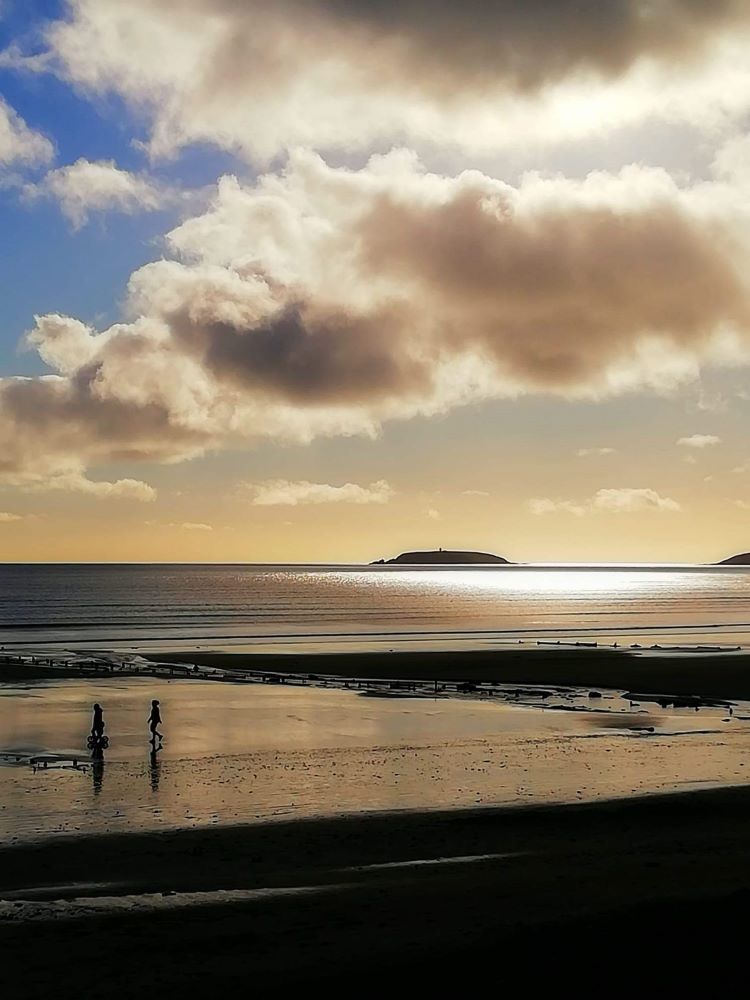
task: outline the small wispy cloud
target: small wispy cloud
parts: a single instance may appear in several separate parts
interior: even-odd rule
[[[568,500],[554,500],[550,498],[533,498],[528,501],[528,506],[532,513],[538,516],[559,512],[566,512],[578,516],[583,516],[587,511],[587,506]]]
[[[0,524],[5,524],[19,521],[23,520],[23,516],[14,513],[6,512],[0,512]]]
[[[696,449],[703,449],[715,446],[721,443],[721,438],[715,435],[705,434],[695,434],[690,436],[680,438],[677,442],[678,446]]]
[[[609,447],[595,447],[591,448],[579,448],[576,453],[578,457],[590,457],[611,455],[616,453],[616,449]]]
[[[432,520],[440,520],[441,516],[440,512],[434,508],[429,508],[424,512],[428,518]]]
[[[175,199],[172,192],[145,175],[135,173],[119,168],[114,161],[92,161],[82,158],[73,163],[50,171],[39,183],[25,186],[25,195],[32,199],[46,196],[57,201],[62,212],[76,229],[84,225],[92,213],[117,212],[130,215],[158,210]]]
[[[464,490],[461,495],[469,497],[488,497],[491,495],[489,492],[481,490]]]
[[[387,481],[381,480],[365,486],[353,483],[338,485],[278,479],[255,483],[245,483],[241,485],[241,491],[251,494],[253,506],[289,506],[346,503],[361,505],[374,504],[387,504],[396,493]]]
[[[214,530],[212,525],[200,522],[163,522],[148,520],[144,522],[146,526],[190,531],[205,532],[210,532]]]
[[[649,511],[676,512],[681,510],[680,503],[668,497],[663,497],[654,490],[646,488],[622,488],[618,489],[601,489],[591,497],[581,502],[547,498],[533,498],[527,503],[531,512],[538,516],[559,512],[567,513],[580,517],[590,513],[632,513]]]
[[[45,136],[30,127],[0,95],[0,167],[32,167],[49,162],[54,157],[54,146]]]
[[[725,397],[718,393],[710,393],[701,387],[695,402],[695,408],[700,411],[714,413],[727,411],[728,406],[728,401]]]

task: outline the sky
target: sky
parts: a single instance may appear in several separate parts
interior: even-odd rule
[[[750,548],[750,63],[750,7],[745,0],[208,0],[0,0],[0,561],[360,562],[415,548],[479,548],[519,561],[710,562]]]

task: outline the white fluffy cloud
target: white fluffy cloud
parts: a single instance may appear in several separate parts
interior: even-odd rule
[[[472,170],[453,178],[424,172],[413,155],[402,151],[374,158],[360,171],[332,168],[310,153],[296,153],[284,174],[265,176],[249,187],[224,177],[209,210],[180,224],[166,239],[172,255],[132,274],[127,304],[130,319],[99,332],[70,317],[40,315],[26,341],[53,370],[47,377],[0,379],[0,478],[22,474],[50,476],[110,461],[179,461],[219,447],[264,437],[304,442],[323,434],[376,434],[384,421],[440,412],[475,400],[538,393],[594,399],[637,389],[670,391],[712,365],[741,365],[750,360],[750,294],[738,251],[750,238],[742,194],[722,182],[682,189],[662,171],[631,167],[616,175],[592,174],[580,181],[528,176],[516,187]]]
[[[150,502],[156,499],[157,491],[145,482],[128,478],[119,479],[114,482],[88,479],[80,470],[59,468],[52,469],[45,473],[26,472],[0,474],[0,481],[5,485],[17,487],[23,492],[36,493],[53,492],[57,491],[82,494],[101,499],[121,499]]]
[[[32,130],[0,96],[0,168],[24,166],[34,166],[48,162],[53,157],[53,148],[51,142],[38,132]]]
[[[156,498],[156,490],[145,482],[128,478],[119,479],[113,482],[91,480],[83,476],[69,475],[53,476],[43,484],[44,490],[58,490],[81,493],[100,499],[125,499],[143,502],[153,502]]]
[[[643,488],[621,488],[619,489],[601,489],[592,497],[581,502],[543,498],[535,498],[529,501],[529,509],[536,515],[542,515],[563,512],[581,517],[589,513],[636,513],[647,511],[676,512],[681,510],[679,503],[669,497],[663,497],[653,489]]]
[[[695,434],[690,436],[680,438],[677,442],[678,446],[701,450],[721,444],[721,438],[715,435],[701,434]]]
[[[152,117],[151,150],[165,155],[190,142],[209,141],[265,158],[298,144],[321,148],[366,146],[374,142],[418,138],[476,149],[571,138],[653,117],[713,128],[743,115],[750,107],[750,68],[746,59],[750,21],[747,0],[658,0],[614,0],[582,4],[577,0],[407,0],[346,0],[68,0],[68,16],[47,28],[48,53],[30,57],[29,68],[56,69],[79,88],[96,94],[116,92]]]
[[[244,490],[252,496],[252,503],[257,506],[288,506],[348,503],[360,505],[387,504],[393,496],[395,492],[386,481],[377,481],[367,486],[351,483],[346,483],[339,486],[303,481],[295,482],[279,479],[254,484],[250,483],[244,484]]]
[[[681,510],[680,504],[668,497],[663,497],[652,489],[603,489],[598,491],[593,500],[594,509],[618,512],[637,512],[647,510],[653,510],[673,512]]]
[[[82,157],[73,164],[50,171],[39,184],[27,187],[27,192],[31,197],[45,195],[58,201],[62,211],[75,227],[83,226],[93,212],[118,212],[126,214],[134,214],[141,211],[153,211],[162,207],[169,198],[168,193],[146,177],[118,168],[113,161],[90,161]]]

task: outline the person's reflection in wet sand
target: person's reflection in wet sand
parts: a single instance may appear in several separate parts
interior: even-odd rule
[[[101,793],[103,785],[104,769],[104,753],[102,747],[96,747],[92,752],[92,773],[94,794],[97,795]]]
[[[160,774],[160,769],[161,763],[158,756],[161,747],[155,747],[152,743],[152,748],[149,757],[149,774],[152,792],[157,792],[159,788]]]

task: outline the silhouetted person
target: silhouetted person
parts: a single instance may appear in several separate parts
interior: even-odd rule
[[[158,700],[153,700],[151,704],[151,712],[148,720],[152,743],[155,742],[157,738],[161,740],[163,735],[158,731],[158,727],[162,720],[161,719]]]
[[[93,717],[91,733],[97,740],[101,740],[104,734],[105,725],[103,719],[103,709],[97,702],[93,707]]]

